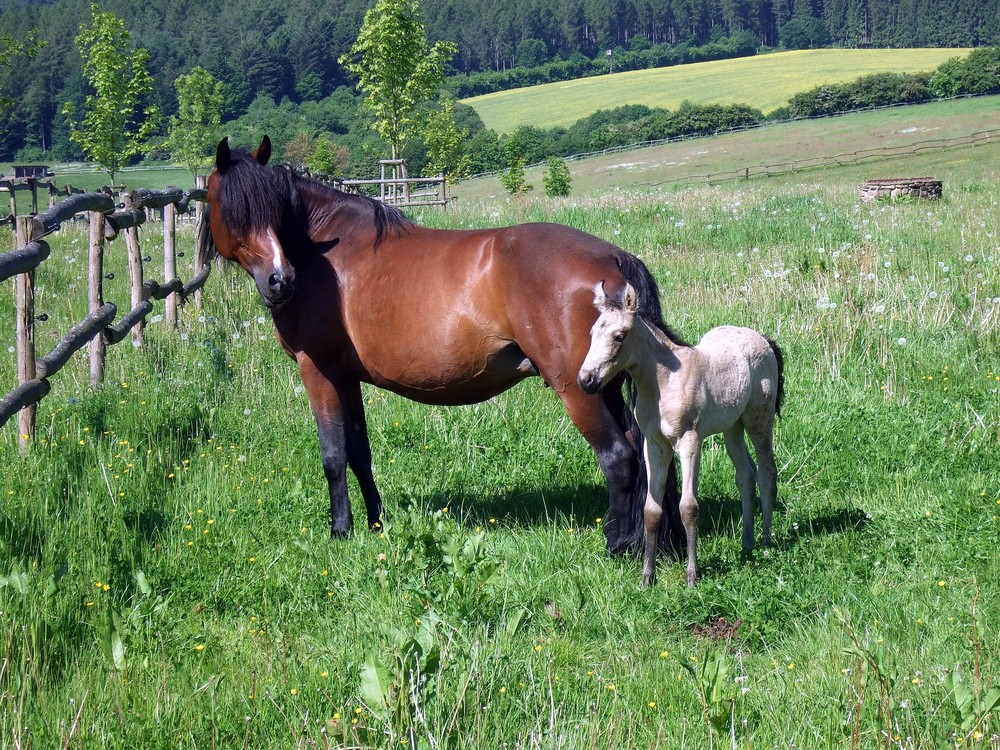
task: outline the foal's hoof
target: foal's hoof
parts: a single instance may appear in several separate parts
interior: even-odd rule
[[[653,586],[656,582],[656,576],[654,572],[650,574],[643,574],[642,579],[642,588],[648,588]]]
[[[689,587],[694,587],[698,580],[698,573],[695,571],[687,571],[687,583]]]
[[[352,532],[352,527],[348,527],[341,529],[331,528],[331,533],[330,535],[332,540],[337,540],[344,539],[350,536]]]

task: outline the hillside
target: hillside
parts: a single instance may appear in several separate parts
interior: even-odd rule
[[[600,109],[612,109],[629,103],[673,109],[686,100],[701,104],[748,104],[767,113],[786,104],[791,96],[820,85],[846,82],[870,73],[930,71],[950,58],[967,54],[969,49],[922,48],[889,50],[856,49],[848,50],[801,50],[664,68],[625,72],[484,95],[462,100],[477,111],[487,128],[506,133],[524,124],[545,128],[567,126]]]
[[[786,165],[820,156],[832,158],[865,152],[906,146],[924,153],[918,157],[868,160],[859,165],[840,168],[841,180],[848,185],[873,176],[895,176],[895,172],[930,174],[946,181],[946,191],[950,189],[950,164],[977,159],[994,165],[1000,157],[997,146],[942,151],[935,145],[988,130],[996,130],[1000,97],[994,96],[908,106],[822,119],[773,124],[749,131],[695,139],[597,156],[569,163],[573,180],[572,199],[634,188],[669,189],[671,185],[705,184],[707,175],[719,175],[764,165]],[[452,193],[460,203],[503,200],[508,197],[495,176],[466,181],[454,187]],[[528,182],[540,191],[543,168],[528,169]],[[768,178],[801,182],[817,170]]]

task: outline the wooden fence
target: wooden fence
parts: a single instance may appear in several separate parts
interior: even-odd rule
[[[177,305],[192,295],[197,299],[211,269],[196,259],[194,277],[186,284],[177,278],[175,244],[177,215],[187,213],[191,201],[204,202],[207,197],[205,189],[184,191],[177,187],[159,191],[136,191],[121,194],[117,202],[110,192],[73,193],[41,214],[20,217],[13,210],[10,219],[15,225],[15,250],[0,255],[0,282],[15,276],[18,386],[0,400],[0,427],[18,412],[20,444],[24,451],[34,438],[36,404],[50,392],[49,378],[58,372],[75,352],[89,345],[91,386],[103,380],[107,347],[118,343],[131,333],[133,346],[144,346],[144,322],[153,308],[151,300],[165,300],[165,320],[169,326],[177,326]],[[50,353],[36,359],[34,329],[35,316],[34,299],[35,269],[51,255],[44,237],[83,213],[89,223],[88,316],[69,331]],[[104,245],[124,233],[127,248],[131,283],[131,308],[116,324],[117,306],[103,299]],[[138,228],[155,210],[162,210],[164,245],[164,282],[145,280]]]

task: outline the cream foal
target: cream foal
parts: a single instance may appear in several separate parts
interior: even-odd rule
[[[644,509],[645,549],[642,581],[645,586],[654,584],[658,532],[663,513],[662,504],[668,468],[676,452],[682,468],[682,490],[679,508],[688,546],[687,582],[693,586],[697,579],[697,527],[699,515],[697,492],[701,447],[706,436],[723,433],[728,454],[736,468],[736,480],[742,500],[743,550],[748,554],[754,546],[753,516],[756,486],[759,482],[763,521],[762,544],[769,546],[777,473],[773,453],[773,429],[783,396],[783,357],[777,345],[751,329],[731,326],[714,327],[695,347],[684,344],[637,315],[637,292],[627,284],[619,296],[610,299],[601,283],[596,286],[594,303],[600,314],[591,330],[591,346],[577,377],[580,387],[594,394],[622,370],[628,371],[636,386],[635,417],[644,436],[648,492]],[[760,468],[756,469],[744,439],[744,432],[751,438]]]

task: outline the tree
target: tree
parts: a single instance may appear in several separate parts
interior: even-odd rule
[[[196,181],[201,169],[211,164],[211,157],[217,142],[223,103],[223,84],[215,79],[209,71],[196,66],[189,74],[179,76],[175,82],[178,100],[178,114],[170,119],[170,128],[166,145],[171,151],[174,159],[191,172]]]
[[[570,171],[566,161],[553,155],[547,161],[547,168],[542,178],[545,194],[549,197],[564,197],[570,195],[571,185],[572,180]]]
[[[45,42],[38,39],[36,31],[32,30],[21,40],[7,34],[0,35],[0,116],[5,116],[14,103],[14,98],[4,95],[3,88],[4,84],[9,81],[15,59],[21,57],[33,57],[40,48],[45,46]]]
[[[78,144],[87,156],[98,163],[109,175],[112,182],[119,171],[133,157],[143,153],[147,139],[155,131],[158,115],[156,106],[144,104],[152,90],[152,79],[147,68],[149,56],[145,49],[132,47],[131,37],[122,20],[112,13],[100,11],[97,5],[93,3],[91,25],[82,27],[75,40],[83,62],[83,73],[92,91],[86,98],[84,118],[78,123],[73,118],[75,113],[72,104],[65,105],[63,110],[70,123],[72,141]]]
[[[452,99],[446,99],[438,110],[428,115],[423,131],[423,139],[427,148],[427,164],[425,168],[425,174],[445,173],[449,182],[456,182],[470,175],[470,162],[463,148],[463,142],[468,138],[468,130],[459,128],[456,124]]]
[[[457,45],[447,41],[439,41],[429,48],[424,25],[418,17],[418,0],[376,0],[375,6],[366,12],[358,37],[347,54],[340,58],[341,65],[358,80],[358,88],[364,96],[364,107],[374,116],[376,132],[390,147],[393,160],[397,158],[416,124],[415,115],[419,105],[433,98],[444,79],[444,65],[457,53]]]

